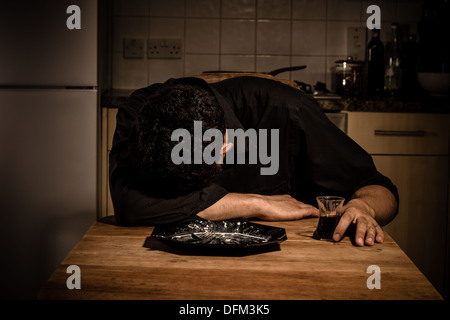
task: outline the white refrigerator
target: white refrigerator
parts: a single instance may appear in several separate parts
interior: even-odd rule
[[[48,0],[22,1],[0,0],[0,232],[0,299],[35,299],[40,288],[95,220],[97,212],[97,143],[98,139],[97,34],[97,0]]]

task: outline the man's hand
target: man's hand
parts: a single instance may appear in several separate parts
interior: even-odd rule
[[[355,241],[357,245],[361,246],[365,245],[372,245],[376,242],[382,242],[384,239],[384,235],[380,225],[387,224],[395,215],[397,204],[396,199],[390,191],[382,186],[370,185],[357,190],[353,195],[351,200],[344,206],[344,212],[335,230],[333,239],[339,241],[343,236],[348,227],[352,224],[356,225]],[[271,196],[252,194],[229,193],[224,197],[213,205],[198,213],[197,215],[208,220],[222,220],[236,218],[257,218],[270,221],[292,220],[296,220],[308,217],[318,217],[319,213],[318,209],[314,206],[303,203],[293,198],[289,195],[275,195]]]
[[[319,213],[318,209],[313,206],[301,202],[286,194],[284,195],[262,196],[265,203],[261,212],[259,218],[263,220],[273,221],[288,220],[296,220],[308,217],[318,217]]]
[[[391,192],[387,189],[381,186],[371,185],[362,188],[355,192],[352,198],[344,207],[344,211],[339,223],[335,229],[333,236],[333,240],[338,241],[342,238],[348,227],[352,224],[356,226],[355,237],[355,243],[360,246],[367,245],[371,246],[376,242],[380,243],[384,241],[384,234],[380,224],[386,224],[394,218],[397,206],[396,200]]]
[[[363,246],[364,244],[370,246],[377,242],[381,243],[384,239],[384,235],[381,227],[375,219],[374,210],[361,200],[359,199],[354,199],[345,204],[343,214],[333,234],[333,240],[338,241],[342,238],[347,229],[351,224],[356,225],[355,240],[356,245]]]
[[[313,206],[303,203],[293,198],[289,195],[273,195],[269,196],[265,195],[230,193],[211,206],[200,212],[196,215],[209,220],[222,220],[236,218],[258,218],[262,220],[272,221],[291,220],[296,220],[313,216],[318,217],[318,209]]]

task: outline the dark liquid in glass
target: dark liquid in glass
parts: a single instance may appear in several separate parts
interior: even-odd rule
[[[316,231],[316,236],[321,239],[332,240],[332,238],[335,228],[340,220],[340,216],[321,216],[319,219],[318,225]]]

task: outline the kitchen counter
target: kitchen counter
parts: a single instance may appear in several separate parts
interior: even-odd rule
[[[389,235],[385,234],[385,242],[369,247],[355,247],[348,236],[338,243],[312,239],[318,218],[281,222],[257,222],[286,229],[287,239],[275,249],[236,255],[209,255],[172,248],[154,240],[147,240],[154,227],[123,227],[115,225],[112,216],[107,220],[96,222],[55,271],[39,293],[38,299],[113,299],[194,300],[238,299],[247,300],[358,299],[441,299],[440,295],[427,279],[417,268]],[[70,274],[66,271],[71,264],[80,267],[81,289],[68,289],[66,283]],[[375,274],[372,268],[379,269],[380,288],[368,289],[368,283],[375,284],[370,277]]]
[[[410,113],[450,113],[450,98],[438,98],[429,96],[431,97],[412,100],[404,100],[392,98],[387,98],[375,100],[363,99],[352,99],[342,100],[342,106],[343,110],[350,111],[375,112],[387,112]]]
[[[438,98],[430,97],[426,99],[405,101],[399,99],[389,98],[375,100],[361,99],[343,99],[338,102],[334,101],[329,102],[325,101],[318,101],[325,113],[326,112],[334,112],[342,110],[350,111],[373,112],[389,112],[412,113],[450,113],[450,98]],[[102,94],[101,102],[102,108],[118,108],[121,104],[125,102],[128,97],[134,90],[113,90],[113,91]]]
[[[338,112],[342,110],[350,111],[383,112],[422,113],[450,113],[450,96],[442,97],[434,97],[420,89],[411,93],[405,94],[400,98],[386,97],[376,99],[356,98],[344,98],[339,100],[318,98],[318,102],[324,112]],[[200,73],[192,76],[204,79],[208,84],[235,77],[250,76],[266,78],[281,82],[297,89],[302,90],[296,81],[275,77],[268,74],[254,73],[226,73],[220,72],[216,73]],[[101,106],[104,108],[116,108],[120,106],[134,90],[125,90],[116,89],[102,93]],[[326,96],[329,92],[321,93]]]

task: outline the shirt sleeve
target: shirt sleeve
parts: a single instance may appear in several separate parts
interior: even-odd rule
[[[326,194],[332,192],[348,198],[356,191],[361,188],[368,185],[379,185],[384,187],[391,191],[398,203],[399,199],[397,188],[392,181],[377,170],[371,156],[361,147],[332,123],[326,116],[313,98],[304,95],[301,99],[297,114],[302,133],[303,145],[303,152],[306,156],[304,160],[304,170],[314,186],[314,194]]]
[[[174,198],[159,198],[149,195],[140,183],[138,174],[133,167],[128,145],[128,138],[136,117],[141,107],[148,102],[150,96],[164,85],[156,84],[151,86],[137,90],[129,97],[128,101],[119,108],[116,119],[116,129],[114,134],[113,143],[109,158],[109,180],[111,197],[117,222],[122,225],[150,225],[163,224],[183,221],[191,219],[199,212],[205,209],[219,200],[229,192],[219,185],[213,184],[194,192]]]

